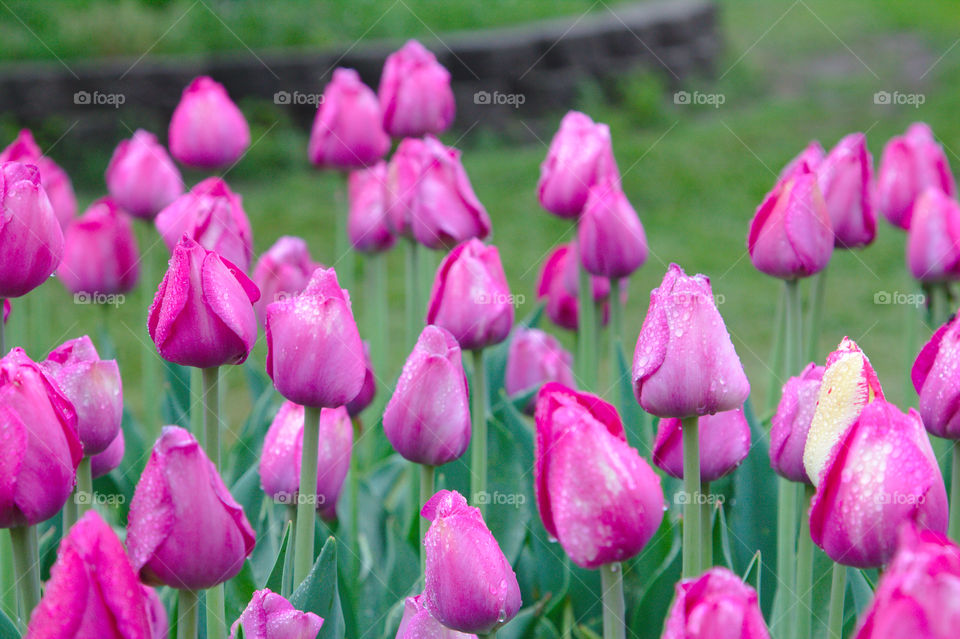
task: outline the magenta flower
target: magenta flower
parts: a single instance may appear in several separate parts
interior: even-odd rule
[[[0,154],[0,164],[7,162],[18,162],[28,165],[36,166],[40,174],[40,183],[48,197],[55,216],[61,227],[65,228],[76,214],[77,208],[77,202],[70,178],[63,169],[47,156],[44,155],[35,141],[29,129],[22,129],[16,140],[6,147]]]
[[[932,186],[950,197],[956,196],[956,186],[947,158],[940,145],[936,142],[929,126],[924,123],[918,122],[911,125],[903,136],[892,137],[883,150],[877,176],[877,199],[880,210],[892,225],[905,229],[910,229],[914,204],[923,191]]]
[[[908,266],[913,277],[922,282],[941,282],[960,278],[960,205],[956,200],[934,187],[929,187],[918,197],[913,206],[910,227],[908,231],[906,256]]]
[[[593,275],[616,279],[629,276],[647,260],[648,252],[646,236],[639,218],[620,188],[618,179],[607,177],[589,189],[587,200],[578,224],[578,248],[584,268]]]
[[[353,247],[360,252],[376,253],[388,250],[395,244],[396,238],[391,231],[387,219],[385,194],[387,175],[387,164],[381,161],[367,168],[351,172],[348,181],[349,212],[347,230]]]
[[[152,133],[139,128],[130,139],[121,141],[116,148],[107,167],[105,177],[109,193],[119,206],[135,217],[150,220],[184,192],[184,184],[180,173],[164,146],[160,144]]]
[[[437,135],[447,130],[453,121],[455,110],[454,96],[450,84],[450,74],[436,59],[434,55],[415,40],[409,40],[402,48],[388,56],[385,63],[378,90],[380,104],[383,115],[383,129],[394,138],[418,137],[427,134]]]
[[[416,596],[408,597],[404,600],[404,610],[395,639],[456,639],[476,639],[476,635],[464,633],[445,627],[432,616],[425,603],[425,595],[421,594]]]
[[[91,473],[93,479],[106,475],[119,466],[123,459],[125,451],[125,442],[122,428],[106,449],[99,453],[91,456]]]
[[[315,639],[324,621],[321,617],[311,612],[303,612],[296,610],[290,602],[282,596],[267,589],[255,591],[249,603],[241,615],[231,626],[230,639],[234,639],[242,627],[244,639]]]
[[[81,217],[74,220],[65,230],[63,256],[56,274],[72,294],[96,294],[109,295],[125,293],[135,288],[139,275],[139,253],[136,239],[129,218],[110,197],[95,201]]]
[[[741,408],[703,416],[699,421],[698,437],[700,454],[700,474],[702,482],[712,482],[731,473],[739,466],[749,453],[751,441],[750,427]],[[669,475],[679,479],[683,479],[683,447],[681,425],[681,420],[677,418],[666,418],[659,421],[652,454],[653,463]]]
[[[223,86],[206,75],[195,78],[184,90],[181,99],[172,116],[168,134],[170,151],[174,158],[186,165],[204,169],[214,169],[237,162],[250,144],[249,127],[242,113],[232,101]]]
[[[267,306],[273,302],[286,299],[300,293],[307,286],[311,275],[320,265],[311,258],[306,241],[300,237],[282,236],[266,252],[261,255],[254,269],[252,279],[262,294],[254,305],[258,321],[262,325],[264,324]]]
[[[371,404],[376,394],[376,388],[377,386],[375,373],[370,355],[368,342],[364,341],[363,345],[365,368],[364,380],[360,391],[357,396],[346,404],[346,409],[351,418],[358,416],[365,409]]]
[[[805,173],[814,172],[825,157],[826,153],[820,143],[816,140],[812,140],[805,149],[796,156],[783,168],[778,177],[778,181],[782,181],[798,173]]]
[[[713,567],[698,578],[682,580],[675,587],[675,597],[666,620],[662,639],[769,639],[770,635],[765,625],[756,591],[726,568]]]
[[[554,324],[568,330],[577,331],[579,322],[578,273],[580,265],[577,255],[576,242],[561,245],[548,255],[541,269],[537,287],[537,299],[546,300],[545,310],[547,315]],[[604,301],[604,311],[601,323],[605,324],[608,318],[609,304],[605,301],[610,295],[610,280],[604,277],[591,276],[591,281],[593,297],[596,302]]]
[[[536,389],[548,382],[557,382],[569,388],[576,388],[572,367],[573,357],[554,337],[538,329],[521,327],[517,328],[510,342],[505,371],[505,389],[508,395],[515,395]],[[528,408],[532,413],[536,398],[531,398]]]
[[[835,237],[835,247],[840,248],[853,248],[869,245],[875,239],[877,216],[874,204],[873,181],[873,160],[866,146],[865,134],[854,133],[843,137],[815,169]]]
[[[390,138],[382,128],[382,119],[380,107],[376,94],[362,82],[357,72],[352,69],[338,68],[334,71],[332,80],[326,87],[314,120],[309,143],[308,154],[311,162],[320,167],[348,170],[367,166],[379,161],[390,148]]]
[[[960,369],[960,323],[955,315],[938,329],[919,353],[912,367],[911,378],[914,387],[919,396],[919,410],[924,426],[928,432],[939,437],[956,440],[960,438],[960,390],[954,380]]]
[[[771,421],[769,454],[771,466],[778,475],[795,482],[812,483],[803,464],[803,456],[809,430],[816,410],[818,398],[825,368],[812,362],[797,376],[789,378],[782,388],[782,395]]]

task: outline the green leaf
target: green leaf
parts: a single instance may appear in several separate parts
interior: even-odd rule
[[[743,574],[742,581],[754,588],[759,594],[761,586],[762,562],[761,552],[757,551],[754,555]]]
[[[622,347],[617,350],[618,378],[616,382],[616,404],[624,426],[628,442],[640,452],[642,456],[649,457],[652,453],[652,432],[650,428],[650,417],[640,406],[635,397],[632,381],[632,365],[628,360]]]
[[[21,636],[14,623],[0,610],[0,639],[20,639]]]
[[[281,545],[272,569],[264,585],[265,588],[269,588],[272,592],[281,593],[283,590],[283,586],[285,575],[286,556],[292,528],[290,521],[285,524],[281,538]]]
[[[227,628],[238,618],[249,603],[256,589],[256,583],[253,576],[251,562],[246,560],[240,572],[224,584],[225,620]],[[205,625],[201,620],[201,626]]]
[[[627,602],[638,602],[632,606],[628,606],[628,610],[632,610],[629,621],[630,635],[637,638],[655,639],[660,636],[665,618],[674,596],[674,588],[681,575],[681,528],[678,520],[666,515],[659,530],[633,563],[629,572],[631,583],[638,578],[643,584],[638,597],[631,595]],[[656,552],[651,557],[647,552]],[[629,573],[625,569],[625,580]]]
[[[323,546],[320,553],[309,574],[289,599],[295,609],[307,612],[312,612],[323,618],[324,622],[317,639],[343,639],[345,635],[345,623],[341,607],[338,586],[336,540],[330,536]]]
[[[733,571],[735,570],[735,565],[732,557],[727,520],[725,514],[723,502],[719,502],[714,510],[716,515],[713,519],[713,527],[712,536],[714,548],[714,556],[716,557],[718,548],[723,559],[725,567]]]

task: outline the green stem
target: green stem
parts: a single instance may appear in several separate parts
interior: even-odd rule
[[[294,590],[308,575],[314,562],[314,543],[315,507],[317,500],[317,473],[320,407],[305,406],[304,415],[304,426],[301,456],[301,468],[297,507],[297,523],[294,568]]]
[[[602,565],[600,569],[602,590],[603,616],[603,639],[625,639],[626,635],[625,622],[625,606],[622,577],[622,570],[619,561]]]
[[[935,329],[945,323],[950,314],[948,298],[948,292],[944,283],[937,283],[930,286],[931,298],[930,311],[932,322]]]
[[[684,498],[682,560],[682,577],[687,578],[697,576],[701,571],[701,547],[702,542],[701,525],[701,510],[699,502],[701,485],[700,476],[700,463],[698,433],[698,416],[682,419],[683,468]]]
[[[203,415],[204,437],[204,447],[207,455],[219,471],[220,465],[220,434],[219,397],[219,367],[202,368],[203,399],[204,409]]]
[[[342,288],[352,291],[356,265],[355,253],[350,241],[347,228],[348,214],[348,199],[346,194],[348,173],[342,172],[342,178],[335,191],[335,207],[334,216],[335,220],[334,241],[335,258],[334,262],[337,266],[338,282]]]
[[[420,465],[420,505],[425,504],[433,495],[435,490],[434,486],[435,480],[435,467],[428,465]],[[419,517],[420,527],[420,544],[419,548],[421,569],[425,569],[425,549],[424,542],[426,533],[429,527],[429,523],[425,517]]]
[[[348,473],[348,479],[350,495],[350,547],[351,552],[350,565],[352,575],[354,580],[358,579],[360,572],[359,518],[359,458],[355,444],[351,451],[350,463]]]
[[[706,570],[713,566],[713,525],[712,521],[714,508],[709,498],[710,494],[709,483],[702,480],[700,490],[701,526],[701,571]]]
[[[797,280],[786,280],[785,313],[786,318],[785,327],[786,348],[785,353],[785,371],[784,380],[799,373],[800,361],[802,350],[802,311],[799,294],[799,285]]]
[[[952,444],[951,485],[951,498],[948,533],[950,538],[955,541],[960,540],[960,441],[954,440]]]
[[[473,387],[471,396],[472,404],[471,479],[471,492],[472,498],[480,510],[482,515],[486,515],[487,467],[487,432],[486,409],[486,375],[484,361],[484,353],[482,349],[473,350]]]
[[[62,536],[65,537],[76,522],[79,516],[78,501],[79,486],[76,486],[61,511],[62,523]]]
[[[198,442],[206,451],[205,439],[204,420],[203,381],[203,375],[201,369],[197,368],[190,368],[190,393],[191,397],[190,420],[191,431]]]
[[[293,591],[294,555],[294,549],[296,541],[297,515],[297,507],[291,504],[287,506],[288,514],[288,518],[290,522],[290,535],[287,543],[281,587],[281,595],[285,598],[289,598]]]
[[[781,289],[774,322],[774,333],[769,360],[770,364],[769,368],[770,374],[768,390],[767,413],[772,413],[780,401],[781,388],[783,383],[781,375],[783,364],[784,353],[785,291]]]
[[[25,628],[32,611],[40,600],[40,573],[39,550],[36,526],[10,527],[10,534],[13,551],[13,560],[19,604],[19,609],[21,624]]]
[[[407,321],[407,343],[411,347],[415,344],[423,324],[422,309],[420,302],[420,288],[419,245],[411,238],[407,240],[406,265],[406,299]]]
[[[6,347],[5,324],[2,317],[5,298],[0,297],[0,356],[6,355]]]
[[[187,590],[178,590],[178,610],[177,639],[196,639],[198,634],[198,596],[195,591]]]
[[[798,599],[795,628],[797,639],[810,639],[811,634],[812,571],[813,573],[813,542],[810,535],[809,520],[809,505],[814,492],[813,486],[803,484],[803,498],[801,502],[801,510],[800,529],[798,541],[796,582],[796,592]]]
[[[782,636],[786,639],[792,636],[794,628],[790,621],[796,606],[794,587],[795,581],[797,518],[797,491],[794,483],[784,478],[779,478],[777,542],[777,577],[779,581],[776,596],[779,604],[772,620],[775,635]]]
[[[833,568],[830,599],[828,621],[828,639],[842,639],[843,615],[844,602],[846,587],[846,567],[838,563],[834,563]]]
[[[388,353],[388,329],[389,323],[387,273],[387,253],[369,255],[366,263],[369,269],[368,285],[370,298],[368,314],[370,318],[368,333],[370,337],[370,350],[373,369],[378,375],[385,379],[387,375]],[[373,463],[375,439],[372,432],[364,436],[365,461],[368,465]],[[380,392],[374,400],[371,414],[379,415],[386,397],[386,393]]]
[[[225,601],[224,584],[220,583],[206,590],[206,637],[227,637],[225,614]]]
[[[582,266],[578,264],[578,308],[577,359],[575,363],[578,373],[578,383],[584,391],[595,391],[596,381],[596,365],[594,359],[596,352],[596,344],[597,322],[590,275]]]
[[[806,360],[814,362],[817,358],[817,348],[822,325],[822,319],[828,268],[825,268],[814,277],[812,299],[809,315]],[[798,372],[795,371],[790,374],[793,375]]]
[[[11,620],[17,617],[17,596],[15,584],[15,573],[13,563],[13,552],[11,540],[7,535],[0,535],[0,594],[0,606],[2,606],[2,610]]]
[[[80,499],[75,499],[76,507],[76,515],[77,519],[92,508],[93,496],[93,491],[91,461],[90,457],[84,455],[79,464],[77,470],[77,482],[76,495]]]
[[[155,439],[160,433],[161,421],[159,402],[161,395],[159,391],[160,375],[160,361],[153,343],[148,341],[146,351],[142,354],[141,389],[143,401],[143,420],[151,439]],[[141,263],[142,269],[140,277],[140,311],[145,314],[152,304],[154,294],[157,289],[157,284],[154,279],[154,262],[153,255],[148,252],[142,256]],[[141,246],[147,246],[148,235],[143,233]]]

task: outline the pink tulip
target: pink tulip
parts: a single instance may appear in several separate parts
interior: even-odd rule
[[[551,142],[546,159],[542,164],[538,187],[538,198],[541,205],[548,211],[564,218],[573,218],[579,216],[587,201],[590,188],[605,180],[619,181],[619,172],[613,154],[608,125],[593,122],[590,117],[580,112],[570,111],[563,117],[558,131]]]
[[[355,417],[361,414],[372,402],[376,394],[376,379],[369,351],[369,344],[365,340],[363,344],[365,367],[364,381],[361,390],[357,396],[346,404],[346,409],[350,417]]]
[[[59,639],[69,637],[96,637],[100,639],[153,639],[148,613],[148,601],[120,541],[109,525],[94,511],[89,511],[71,528],[68,535],[62,540],[42,599],[32,613],[26,635],[32,639]]]
[[[127,531],[128,551],[134,568],[145,583],[194,590],[208,588],[229,580],[239,573],[255,544],[255,535],[241,507],[232,497],[213,464],[190,433],[178,426],[165,426],[153,449],[135,490],[130,506]]]
[[[782,181],[796,174],[814,172],[825,157],[826,153],[820,143],[816,140],[812,140],[805,149],[796,156],[783,168],[778,177],[778,181]]]
[[[939,144],[935,141],[932,131],[926,124],[918,122],[908,128],[905,135],[892,138],[885,147],[882,154],[877,177],[877,197],[880,210],[892,224],[906,230],[910,228],[914,203],[924,190],[933,186],[952,198],[956,193],[956,187],[947,158]]]
[[[584,268],[591,274],[616,279],[629,276],[646,261],[648,253],[646,236],[637,214],[620,188],[618,179],[607,177],[593,186],[589,191],[587,200],[578,224],[578,248]]]
[[[666,620],[662,639],[769,639],[770,635],[765,625],[756,591],[742,581],[733,573],[725,568],[715,566],[697,578],[683,580],[676,585],[675,596]]]
[[[296,610],[290,602],[282,596],[267,589],[255,591],[249,603],[241,615],[231,626],[230,639],[234,639],[242,627],[244,639],[315,639],[325,619],[313,613]]]
[[[122,428],[113,440],[103,452],[91,456],[91,473],[93,479],[106,475],[118,467],[123,459],[125,451],[125,442]]]
[[[402,48],[388,56],[385,63],[378,90],[380,104],[383,115],[383,129],[394,138],[416,137],[428,134],[438,135],[450,127],[454,117],[455,108],[454,97],[450,84],[450,74],[436,59],[434,55],[415,40],[409,40]]]
[[[703,275],[689,276],[676,264],[671,264],[660,286],[651,292],[649,308],[637,341],[633,364],[633,382],[635,394],[643,409],[656,416],[681,418],[706,415],[739,408],[749,395],[750,386],[721,316],[715,305],[709,278]]]
[[[139,275],[139,253],[136,239],[128,217],[111,198],[107,197],[94,202],[81,217],[74,220],[65,230],[63,257],[56,274],[72,294],[113,295],[129,292],[136,285]]]
[[[37,167],[16,162],[6,162],[0,165],[0,297],[20,297],[42,284],[58,268],[63,252],[63,235],[48,198],[41,184],[41,179]]]
[[[516,575],[484,521],[479,510],[468,506],[464,497],[455,491],[441,490],[428,500],[420,514],[432,522],[424,540],[426,552],[425,583],[423,595],[424,603],[431,615],[447,628],[465,633],[488,634],[513,618],[521,607],[521,597]]]
[[[110,194],[120,207],[135,217],[150,220],[184,192],[184,184],[180,173],[164,146],[160,144],[152,133],[139,128],[130,139],[121,141],[115,149],[106,171],[106,183]]]
[[[508,395],[516,395],[536,389],[548,382],[557,382],[569,388],[576,388],[572,367],[573,359],[571,354],[552,336],[540,330],[522,327],[518,327],[510,342],[505,371],[505,389]],[[535,402],[535,398],[531,398],[528,407],[532,412]]]
[[[254,269],[252,279],[261,292],[261,296],[254,306],[258,321],[262,326],[265,320],[266,307],[273,302],[286,299],[300,293],[307,285],[313,271],[320,265],[312,260],[306,241],[301,238],[292,236],[281,236],[266,252],[261,255]]]
[[[832,560],[845,565],[864,568],[881,566],[889,561],[895,551],[898,527],[904,522],[915,522],[919,527],[941,532],[946,532],[948,515],[947,497],[943,478],[919,415],[912,409],[905,415],[895,406],[881,399],[867,405],[858,418],[833,449],[818,483],[810,511],[810,535]]]
[[[798,376],[792,377],[783,385],[781,398],[771,422],[769,454],[771,466],[777,474],[789,480],[808,484],[812,483],[803,464],[803,456],[808,434],[814,415],[825,368],[812,362]]]
[[[553,323],[562,328],[573,331],[578,329],[579,320],[578,273],[581,264],[577,258],[576,242],[558,246],[546,259],[540,273],[537,289],[537,298],[546,300],[545,311]],[[609,309],[610,281],[606,277],[591,276],[593,298],[597,302],[604,302],[604,311],[602,321],[606,323]]]
[[[381,161],[367,168],[351,172],[348,181],[349,209],[347,230],[353,247],[360,252],[376,253],[388,250],[395,244],[396,238],[391,232],[387,219],[385,194],[387,175],[387,164]]]
[[[171,252],[185,234],[209,250],[214,251],[246,272],[249,268],[252,256],[252,233],[249,221],[242,207],[241,197],[232,191],[224,180],[212,176],[199,183],[160,212],[155,221],[158,230]]]
[[[459,632],[445,627],[432,616],[425,603],[425,596],[422,594],[406,598],[404,602],[404,610],[395,639],[477,639],[476,635]]]
[[[169,622],[166,610],[155,589],[141,584],[141,589],[146,600],[147,616],[151,639],[169,639]]]
[[[854,133],[843,137],[818,166],[815,171],[835,236],[835,246],[839,248],[853,248],[869,245],[875,239],[877,216],[874,204],[873,183],[873,158],[867,149],[865,134]]]
[[[88,335],[65,342],[50,352],[46,360],[40,364],[46,374],[57,383],[60,390],[74,406],[77,418],[78,433],[85,456],[92,456],[104,451],[118,435],[121,425],[123,408],[122,383],[116,360],[102,360]]]
[[[702,482],[711,482],[730,474],[739,466],[749,453],[751,442],[750,427],[741,408],[733,410],[704,416],[699,421],[698,437],[700,454],[700,474]],[[652,454],[653,463],[669,475],[679,479],[683,479],[683,450],[681,420],[676,418],[666,418],[659,421]]]
[[[919,411],[924,425],[928,432],[939,437],[956,440],[960,438],[960,390],[955,381],[960,370],[960,323],[955,315],[936,331],[918,355],[912,367],[911,378],[915,389],[919,396]]]
[[[381,126],[382,116],[376,94],[362,82],[357,72],[352,69],[338,68],[334,71],[332,80],[326,87],[315,117],[310,137],[308,153],[311,162],[319,167],[348,170],[367,166],[379,161],[390,148],[390,139]]]
[[[663,517],[664,499],[659,477],[627,442],[621,420],[614,407],[592,394],[577,392],[551,381],[541,389],[537,399],[534,483],[539,513],[544,526],[550,536],[556,538],[574,563],[585,568],[597,568],[605,564],[627,560],[639,553],[659,527]]]
[[[0,360],[0,433],[0,459],[3,465],[0,486],[0,529],[32,525],[51,519],[63,506],[72,492],[76,479],[76,469],[82,457],[82,447],[78,437],[74,407],[52,380],[19,348],[14,348]]]
[[[174,249],[172,258],[149,311],[148,330],[158,352],[165,360],[182,365],[203,368],[244,362],[252,349],[257,335],[256,319],[252,305],[259,297],[258,289],[242,272],[218,255],[185,236]]]
[[[497,247],[485,245],[477,239],[471,239],[459,245],[444,258],[437,271],[432,288],[426,320],[427,324],[435,324],[450,331],[464,350],[477,350],[501,342],[508,336],[514,320],[514,300],[507,283]]]
[[[336,407],[345,405],[359,394],[363,385],[366,370],[363,347],[351,309],[349,294],[339,286],[335,270],[318,268],[314,272],[306,288],[297,296],[272,303],[267,307],[265,329],[268,349],[266,363],[266,370],[280,394],[298,404],[317,407]]]
[[[817,183],[816,174],[801,171],[777,183],[773,190],[767,194],[758,208],[750,226],[747,243],[751,261],[758,270],[774,277],[792,279],[809,276],[822,270],[829,262],[835,241],[834,232],[825,202]]]
[[[910,226],[908,233],[906,254],[908,266],[914,278],[925,283],[936,283],[960,278],[960,205],[956,200],[934,187],[928,187],[917,199],[913,207]]]
[[[281,504],[297,504],[296,498],[299,493],[301,457],[304,427],[304,407],[287,400],[281,407],[271,424],[265,437],[259,469],[262,487],[267,495]],[[353,429],[349,416],[343,407],[321,409],[319,423],[318,469],[317,478],[317,510],[325,519],[332,520],[336,518],[336,505],[349,468],[353,441]]]
[[[35,141],[29,129],[22,129],[16,140],[5,148],[0,154],[0,164],[7,162],[18,162],[29,165],[34,165],[38,168],[40,175],[40,182],[49,199],[54,214],[61,227],[65,227],[76,214],[77,208],[76,198],[69,175],[51,159],[43,154]]]
[[[250,134],[248,125],[242,113],[232,101],[223,86],[207,76],[196,77],[184,90],[181,99],[172,116],[168,133],[170,150],[174,158],[186,165],[204,169],[213,169],[226,166],[238,161],[250,144]]]
[[[386,407],[383,417],[384,432],[391,444],[406,460],[437,467],[461,457],[469,445],[471,433],[471,420],[468,387],[462,364],[460,348],[454,336],[441,327],[430,325],[425,327],[404,366],[393,395]]]

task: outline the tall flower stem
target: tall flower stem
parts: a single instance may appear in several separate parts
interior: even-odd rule
[[[796,611],[796,619],[795,629],[797,639],[809,639],[811,628],[812,575],[813,569],[813,542],[810,535],[809,518],[809,503],[815,491],[811,485],[803,485],[803,498],[801,502],[801,515],[797,557],[796,591],[799,602]]]
[[[611,281],[609,338],[610,346],[610,382],[611,392],[615,393],[621,373],[619,361],[623,346],[623,318],[624,310],[621,298],[621,281],[614,277]],[[647,444],[645,429],[645,424],[641,424],[644,437],[644,443]]]
[[[0,297],[0,357],[6,354],[7,350],[6,347],[5,324],[2,317],[4,304],[5,304],[5,298]]]
[[[622,577],[622,570],[619,561],[602,565],[600,569],[601,578],[603,609],[603,639],[625,639],[626,635],[625,626],[625,606]]]
[[[699,503],[701,483],[700,476],[700,462],[698,432],[698,416],[682,419],[683,468],[684,494],[682,561],[682,577],[687,578],[697,576],[701,571],[701,545],[703,540],[701,530],[701,508]]]
[[[9,528],[13,551],[13,561],[19,605],[19,616],[24,628],[32,611],[40,600],[40,571],[38,533],[35,525]]]
[[[294,590],[302,583],[312,568],[314,557],[315,506],[317,501],[317,475],[320,407],[305,406],[304,415],[304,427],[301,457],[301,467],[297,507],[294,568]]]
[[[774,333],[769,362],[770,377],[768,390],[767,413],[772,412],[778,404],[780,397],[780,392],[783,381],[782,377],[784,352],[785,293],[782,289],[778,303],[774,321]]]
[[[826,288],[827,273],[829,269],[825,268],[813,278],[812,300],[809,314],[808,329],[806,343],[807,348],[805,356],[807,361],[812,361],[817,359],[817,347],[822,325],[823,308]],[[790,375],[797,374],[794,370]]]
[[[228,637],[227,633],[225,617],[225,601],[224,584],[220,583],[206,590],[206,637]]]
[[[386,379],[390,376],[387,369],[389,360],[388,353],[388,321],[389,313],[387,277],[387,253],[369,254],[366,263],[368,270],[368,308],[369,324],[367,330],[370,341],[370,353],[373,369],[381,378]],[[363,437],[364,466],[369,467],[374,461],[376,438],[372,430]],[[375,397],[369,414],[376,416],[382,414],[382,407],[385,405],[387,394],[379,391]]]
[[[204,447],[207,455],[216,468],[220,470],[220,443],[221,437],[219,401],[219,367],[202,368],[203,401],[204,409],[203,413]],[[225,605],[224,588],[223,584],[218,584],[207,590],[206,595],[206,637],[217,637],[226,636]]]
[[[161,361],[152,342],[148,342],[146,352],[141,357],[142,367],[141,374],[143,409],[142,419],[151,440],[159,436],[161,424],[159,401],[161,394],[158,390],[160,386],[160,371]],[[140,263],[142,268],[140,279],[140,304],[142,312],[146,313],[152,304],[153,295],[156,291],[157,284],[154,279],[154,262],[153,257],[148,251],[142,258]],[[146,233],[140,246],[148,246]]]
[[[708,569],[713,566],[713,531],[712,518],[714,509],[710,499],[710,491],[709,482],[702,481],[699,493],[701,513],[701,533],[702,537],[701,548],[701,571]]]
[[[78,519],[92,507],[93,497],[93,490],[91,460],[90,456],[84,456],[79,463],[77,470],[77,485],[74,499],[76,506],[76,518]]]
[[[281,588],[281,595],[287,599],[293,593],[294,549],[296,541],[297,515],[297,509],[295,505],[289,504],[287,508],[290,525],[290,531],[284,561],[284,565]]]
[[[203,399],[203,375],[201,369],[193,367],[190,370],[190,395],[191,399],[190,416],[190,430],[206,452],[204,421],[205,417],[205,411]]]
[[[359,430],[356,426],[359,422],[354,420],[354,444],[352,448],[348,473],[348,480],[350,496],[350,536],[349,545],[351,552],[350,565],[352,577],[356,580],[360,573],[359,517],[359,461],[357,441],[357,434]]]
[[[843,615],[844,602],[846,587],[846,567],[838,563],[834,563],[833,567],[830,599],[828,619],[828,631],[827,635],[828,639],[842,639]]]
[[[334,242],[335,258],[334,262],[338,276],[338,280],[341,286],[349,291],[353,290],[356,262],[356,256],[350,242],[347,228],[348,214],[347,182],[349,173],[343,172],[335,191],[335,208],[334,215],[335,221]]]
[[[949,518],[949,526],[948,531],[949,537],[955,541],[960,540],[960,441],[954,440],[952,444],[951,483],[951,498]]]
[[[421,316],[423,310],[420,299],[420,247],[414,239],[409,238],[406,244],[406,298],[407,324],[407,345],[412,346],[416,341],[420,328],[423,323]]]
[[[584,269],[582,265],[578,265],[579,278],[578,283],[578,314],[577,353],[575,365],[577,372],[578,383],[585,391],[594,391],[596,384],[596,337],[597,329],[595,305],[594,304],[590,274]]]
[[[178,590],[178,612],[177,639],[196,639],[198,635],[198,596],[195,591],[187,590]]]
[[[420,465],[420,505],[424,504],[431,498],[434,493],[435,471],[435,467],[428,465]],[[429,526],[427,519],[421,516],[419,522],[420,543],[419,548],[421,569],[425,569],[425,552],[424,539]]]
[[[487,463],[487,432],[486,409],[486,376],[483,349],[473,350],[473,387],[471,395],[472,405],[471,477],[471,492],[472,498],[480,510],[482,515],[486,515]]]
[[[17,594],[15,586],[15,575],[13,563],[13,552],[11,539],[6,535],[0,535],[0,606],[2,606],[2,610],[11,620],[17,617]]]

